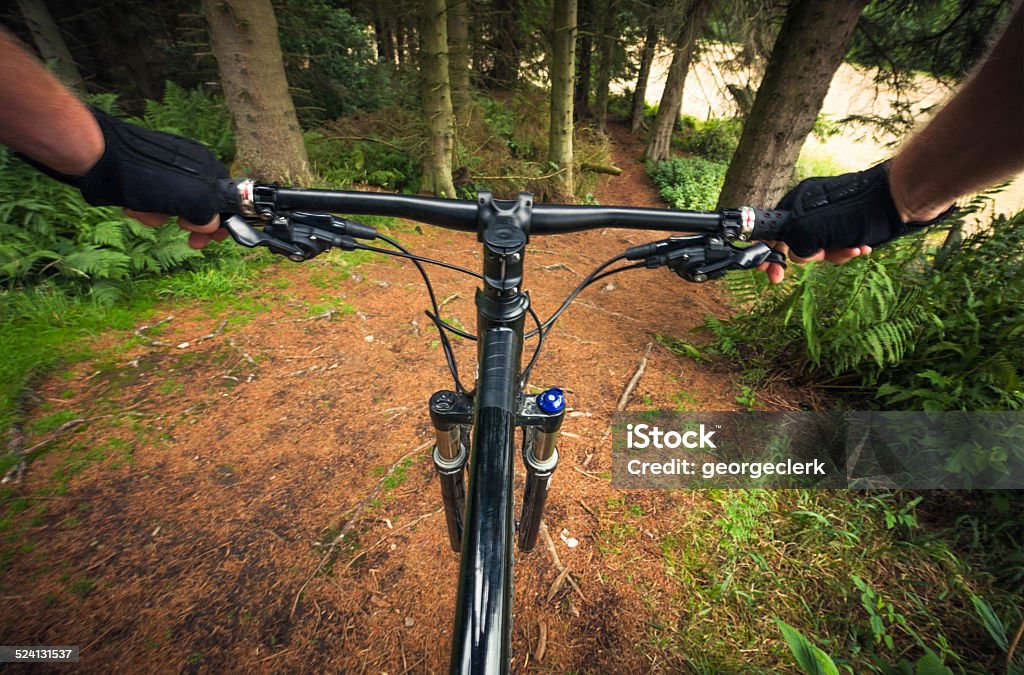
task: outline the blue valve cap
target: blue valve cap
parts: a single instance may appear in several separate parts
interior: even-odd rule
[[[556,414],[562,412],[565,407],[565,401],[564,392],[558,388],[550,388],[540,394],[537,398],[538,405],[543,412],[550,414]]]

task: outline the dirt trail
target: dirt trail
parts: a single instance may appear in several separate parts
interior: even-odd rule
[[[99,356],[41,384],[36,420],[98,417],[42,447],[25,480],[11,489],[24,498],[24,530],[4,540],[0,631],[8,644],[80,644],[86,670],[250,672],[293,671],[439,672],[446,667],[457,576],[457,558],[448,548],[429,448],[431,433],[424,407],[431,392],[450,385],[436,337],[421,311],[427,300],[413,267],[389,259],[367,262],[353,271],[334,255],[301,266],[284,263],[263,270],[248,292],[221,302],[168,304],[152,318],[175,317],[149,336],[163,344],[139,344],[130,331],[110,332],[94,345]],[[695,495],[650,492],[628,496],[640,509],[623,535],[613,528],[624,516],[621,494],[609,486],[610,442],[603,439],[613,409],[653,333],[687,337],[707,313],[726,314],[720,289],[690,285],[660,271],[623,274],[584,294],[555,327],[532,381],[569,389],[570,412],[546,520],[562,562],[570,567],[581,592],[564,585],[546,601],[557,572],[545,548],[516,558],[514,670],[524,671],[543,624],[547,634],[544,658],[529,669],[598,672],[647,670],[652,656],[642,647],[651,617],[672,607],[657,540],[680,524]],[[657,238],[649,233],[606,231],[531,240],[526,265],[538,312],[548,315],[590,268],[630,245]],[[655,347],[629,408],[735,409],[738,373],[726,365],[705,366]],[[624,172],[597,192],[602,204],[660,205],[638,161],[640,145],[619,127],[612,127],[616,161]],[[405,228],[396,235],[416,252],[477,268],[480,259],[472,235]],[[473,282],[445,270],[432,273],[446,315],[473,326]],[[472,377],[473,344],[459,339],[454,346],[465,377]],[[328,544],[354,516],[357,524],[318,574]],[[564,529],[581,543],[569,549],[558,536]],[[49,434],[39,428],[31,443]]]

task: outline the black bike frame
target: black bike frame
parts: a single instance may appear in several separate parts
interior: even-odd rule
[[[522,399],[517,382],[521,372],[525,319],[531,301],[523,289],[524,256],[529,235],[558,233],[605,227],[692,232],[718,232],[723,222],[719,212],[687,212],[664,209],[551,205],[533,205],[532,195],[522,194],[517,201],[494,200],[489,193],[480,193],[476,201],[436,199],[392,194],[274,188],[274,207],[283,212],[296,210],[399,217],[464,231],[476,231],[484,249],[483,286],[477,292],[478,375],[471,420],[456,415],[442,425],[435,420],[437,429],[473,426],[464,517],[448,508],[449,533],[462,531],[460,572],[450,667],[453,673],[506,673],[510,657],[513,541],[515,532],[513,483],[514,439]],[[446,482],[442,471],[442,490],[445,501],[461,501],[461,471],[466,459],[458,441],[446,461],[457,481]],[[431,413],[458,405],[460,395],[450,392],[438,392],[431,401]],[[526,538],[536,537],[538,513]]]

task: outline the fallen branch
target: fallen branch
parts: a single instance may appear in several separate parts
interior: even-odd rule
[[[616,410],[620,412],[624,410],[632,393],[645,371],[649,356],[653,346],[653,342],[648,342],[645,348],[641,359],[633,375],[622,394],[618,402]]]
[[[134,335],[141,339],[151,346],[167,346],[166,342],[151,339],[144,334],[148,331],[157,328],[169,322],[175,318],[171,315],[151,325],[146,325],[138,328],[134,331]]]
[[[584,162],[581,162],[580,167],[583,171],[587,171],[615,176],[621,175],[622,169],[613,165],[607,165]]]
[[[215,331],[211,333],[196,339],[195,341],[198,342],[209,340],[217,337],[222,334],[227,324],[226,318]]]
[[[399,465],[408,458],[430,446],[433,441],[429,441],[408,452],[398,459],[380,479],[367,496],[346,513],[351,515],[339,533],[331,542],[326,545],[326,550],[313,573],[306,579],[297,592],[292,605],[290,616],[294,616],[301,595],[307,585],[323,568],[326,563],[335,555],[338,544],[351,532],[362,517],[364,511],[376,497],[387,479],[392,475]]]
[[[550,601],[558,590],[563,582],[567,580],[585,603],[586,599],[582,591],[573,578],[568,567],[563,565],[558,555],[553,541],[546,525],[546,522],[542,520],[540,527],[540,533],[547,549],[552,558],[553,565],[559,570],[559,574],[554,583],[549,591],[548,601]]]
[[[71,420],[58,427],[55,433],[27,448],[15,450],[20,458],[18,464],[11,468],[3,478],[0,483],[7,483],[13,480],[18,480],[23,476],[27,466],[26,458],[37,449],[58,439],[70,430],[83,424],[101,419],[113,418],[124,415],[146,416],[142,413],[127,411]]]
[[[543,620],[539,620],[539,638],[537,647],[533,654],[534,659],[538,662],[541,662],[545,654],[547,637],[547,628],[546,624]]]
[[[462,296],[458,293],[453,293],[440,301],[438,305],[438,309],[441,309],[455,300]]]

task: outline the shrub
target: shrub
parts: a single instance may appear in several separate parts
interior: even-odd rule
[[[713,118],[703,121],[698,120],[688,115],[684,115],[681,119],[682,129],[680,147],[685,151],[716,162],[730,162],[738,144],[742,131],[742,121],[738,118]]]
[[[647,170],[658,187],[661,197],[672,207],[682,209],[715,209],[724,181],[727,164],[698,158],[675,158],[664,162],[648,163]]]

